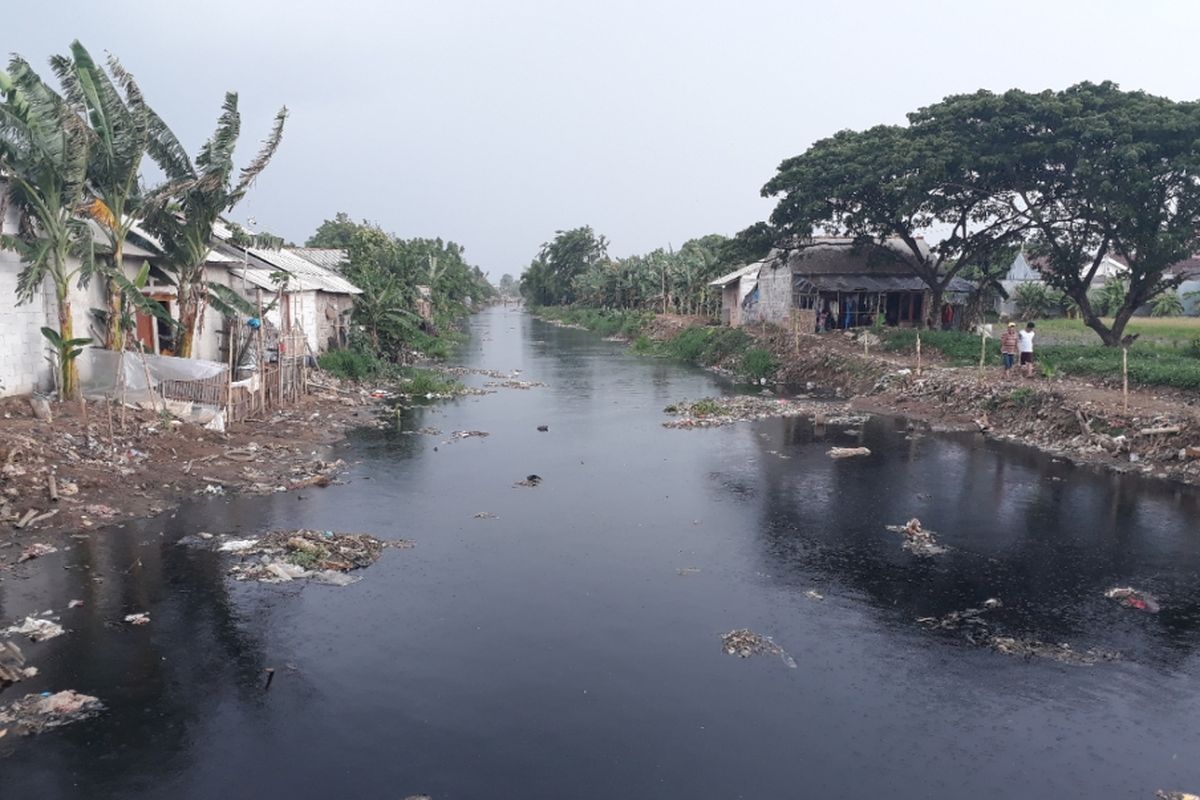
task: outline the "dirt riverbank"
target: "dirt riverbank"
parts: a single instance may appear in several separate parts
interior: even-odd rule
[[[1163,389],[1131,388],[1127,405],[1121,391],[1075,378],[1005,375],[999,370],[949,366],[936,353],[924,352],[919,369],[915,353],[899,354],[882,351],[870,333],[866,348],[861,336],[837,333],[794,336],[778,329],[746,328],[757,344],[770,350],[779,364],[772,387],[779,393],[810,384],[840,393],[856,410],[900,415],[927,422],[932,429],[978,431],[986,437],[1028,445],[1071,461],[1200,485],[1200,399],[1193,393]],[[668,339],[688,324],[705,324],[701,321],[669,316],[655,322],[646,333],[653,338]]]
[[[307,396],[298,404],[237,425],[229,432],[213,431],[146,410],[125,409],[123,425],[119,408],[93,403],[53,404],[51,420],[38,419],[27,396],[0,400],[0,524],[7,529],[0,541],[0,570],[20,560],[30,542],[60,546],[69,535],[160,513],[193,496],[250,493],[261,494],[329,485],[345,465],[336,455],[335,445],[344,439],[346,429],[372,423],[376,399],[364,390],[335,389]]]

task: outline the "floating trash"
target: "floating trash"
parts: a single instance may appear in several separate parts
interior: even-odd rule
[[[745,658],[758,654],[773,655],[779,656],[789,668],[796,668],[796,663],[793,658],[769,637],[763,636],[748,629],[736,629],[722,636],[723,649],[727,654]]]
[[[57,548],[51,545],[40,543],[33,543],[26,547],[21,553],[16,562],[21,563],[57,552]]]
[[[810,589],[805,592],[805,597],[815,600],[822,601],[826,598],[823,595],[815,590]]]
[[[368,534],[310,530],[274,531],[256,541],[253,546],[235,551],[243,556],[243,561],[230,569],[229,573],[237,579],[273,583],[304,579],[331,585],[345,586],[357,581],[357,577],[345,577],[344,573],[369,566],[377,561],[388,543]],[[401,540],[391,545],[395,547],[410,547],[411,543]]]
[[[867,456],[871,455],[870,449],[865,447],[850,447],[846,448],[840,447],[833,447],[826,452],[828,456],[835,459],[841,459],[855,457]]]
[[[1068,644],[1063,643],[1055,644],[1046,643],[1035,640],[1023,639],[1007,636],[992,636],[986,642],[997,652],[1031,659],[1035,657],[1048,659],[1074,666],[1090,666],[1100,662],[1120,659],[1119,653],[1092,650],[1080,651],[1075,650]]]
[[[535,474],[530,474],[523,480],[519,481],[514,484],[515,487],[536,487],[544,480],[539,476]]]
[[[34,617],[25,617],[23,622],[5,629],[3,633],[9,636],[24,635],[34,642],[40,642],[55,638],[65,632],[61,625],[49,619]]]
[[[141,612],[124,616],[124,622],[129,624],[138,626],[148,624],[150,621],[150,616],[148,612]]]
[[[934,532],[923,528],[919,519],[914,517],[905,524],[885,526],[886,530],[903,534],[905,538],[902,547],[915,555],[924,556],[938,555],[947,552],[947,548],[937,543]]]
[[[56,693],[29,694],[7,706],[0,707],[0,726],[12,726],[15,733],[22,735],[38,734],[95,716],[104,710],[104,706],[98,698],[71,691],[64,691]]]
[[[1115,587],[1105,591],[1105,597],[1118,600],[1123,606],[1151,613],[1156,613],[1160,612],[1160,606],[1156,598],[1151,594],[1129,587]]]

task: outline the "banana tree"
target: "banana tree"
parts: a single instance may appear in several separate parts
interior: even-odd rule
[[[85,123],[55,91],[45,84],[25,60],[13,56],[6,73],[0,69],[0,177],[5,185],[0,187],[19,214],[18,232],[0,236],[0,246],[17,251],[24,266],[18,277],[18,303],[30,303],[49,279],[54,289],[58,320],[57,335],[61,341],[75,341],[69,292],[73,284],[86,285],[95,268],[95,256],[90,229],[77,213],[85,201],[90,134]],[[59,359],[57,382],[63,398],[74,398],[78,391],[78,374],[74,359]]]
[[[123,275],[123,261],[126,239],[141,209],[142,195],[139,179],[141,165],[150,140],[150,114],[138,85],[115,57],[109,55],[107,72],[97,64],[78,40],[71,44],[71,56],[53,56],[50,63],[63,88],[65,98],[89,123],[93,138],[88,167],[88,188],[92,198],[85,206],[87,213],[99,226],[108,242],[110,252],[106,255],[108,308],[106,324],[105,347],[114,350],[122,350],[125,330],[120,320],[127,318],[131,296],[123,290],[116,276]]]
[[[202,148],[193,162],[175,136],[152,110],[147,109],[150,132],[148,151],[167,177],[167,183],[147,195],[144,214],[146,228],[159,240],[164,256],[162,266],[172,274],[177,288],[178,318],[181,329],[179,356],[191,357],[194,339],[202,327],[204,309],[214,295],[204,273],[214,226],[221,214],[230,210],[242,199],[256,178],[266,167],[279,145],[288,111],[283,107],[277,114],[271,131],[254,159],[232,180],[235,168],[233,155],[241,129],[236,93],[227,93],[215,132]]]

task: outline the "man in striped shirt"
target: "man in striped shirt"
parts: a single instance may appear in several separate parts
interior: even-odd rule
[[[1009,377],[1015,362],[1018,350],[1018,335],[1015,323],[1009,322],[1005,331],[1000,337],[1000,349],[1005,377]]]

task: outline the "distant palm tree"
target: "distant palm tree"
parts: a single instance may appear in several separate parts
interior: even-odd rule
[[[11,200],[21,217],[16,234],[0,236],[0,246],[17,251],[25,265],[18,278],[18,302],[30,302],[49,276],[54,288],[58,320],[58,340],[66,342],[75,340],[69,294],[72,283],[86,284],[95,268],[92,238],[87,222],[78,215],[87,197],[86,182],[89,159],[90,133],[87,126],[62,97],[41,80],[25,60],[13,56],[7,72],[0,71],[0,176],[6,183],[6,194],[0,197],[0,206]],[[78,376],[74,358],[58,359],[59,385],[62,398],[76,397],[78,389]]]
[[[173,273],[177,288],[178,320],[182,330],[178,356],[191,357],[194,338],[202,326],[204,308],[210,301],[235,299],[227,293],[219,294],[205,279],[204,265],[210,250],[213,228],[221,214],[230,210],[242,199],[258,175],[265,169],[279,145],[287,115],[286,107],[277,112],[271,132],[250,164],[242,169],[234,182],[234,151],[240,132],[240,118],[237,93],[227,93],[215,132],[205,144],[193,162],[170,129],[151,111],[149,153],[164,171],[168,182],[147,197],[145,215],[146,227],[161,243],[167,269]]]

